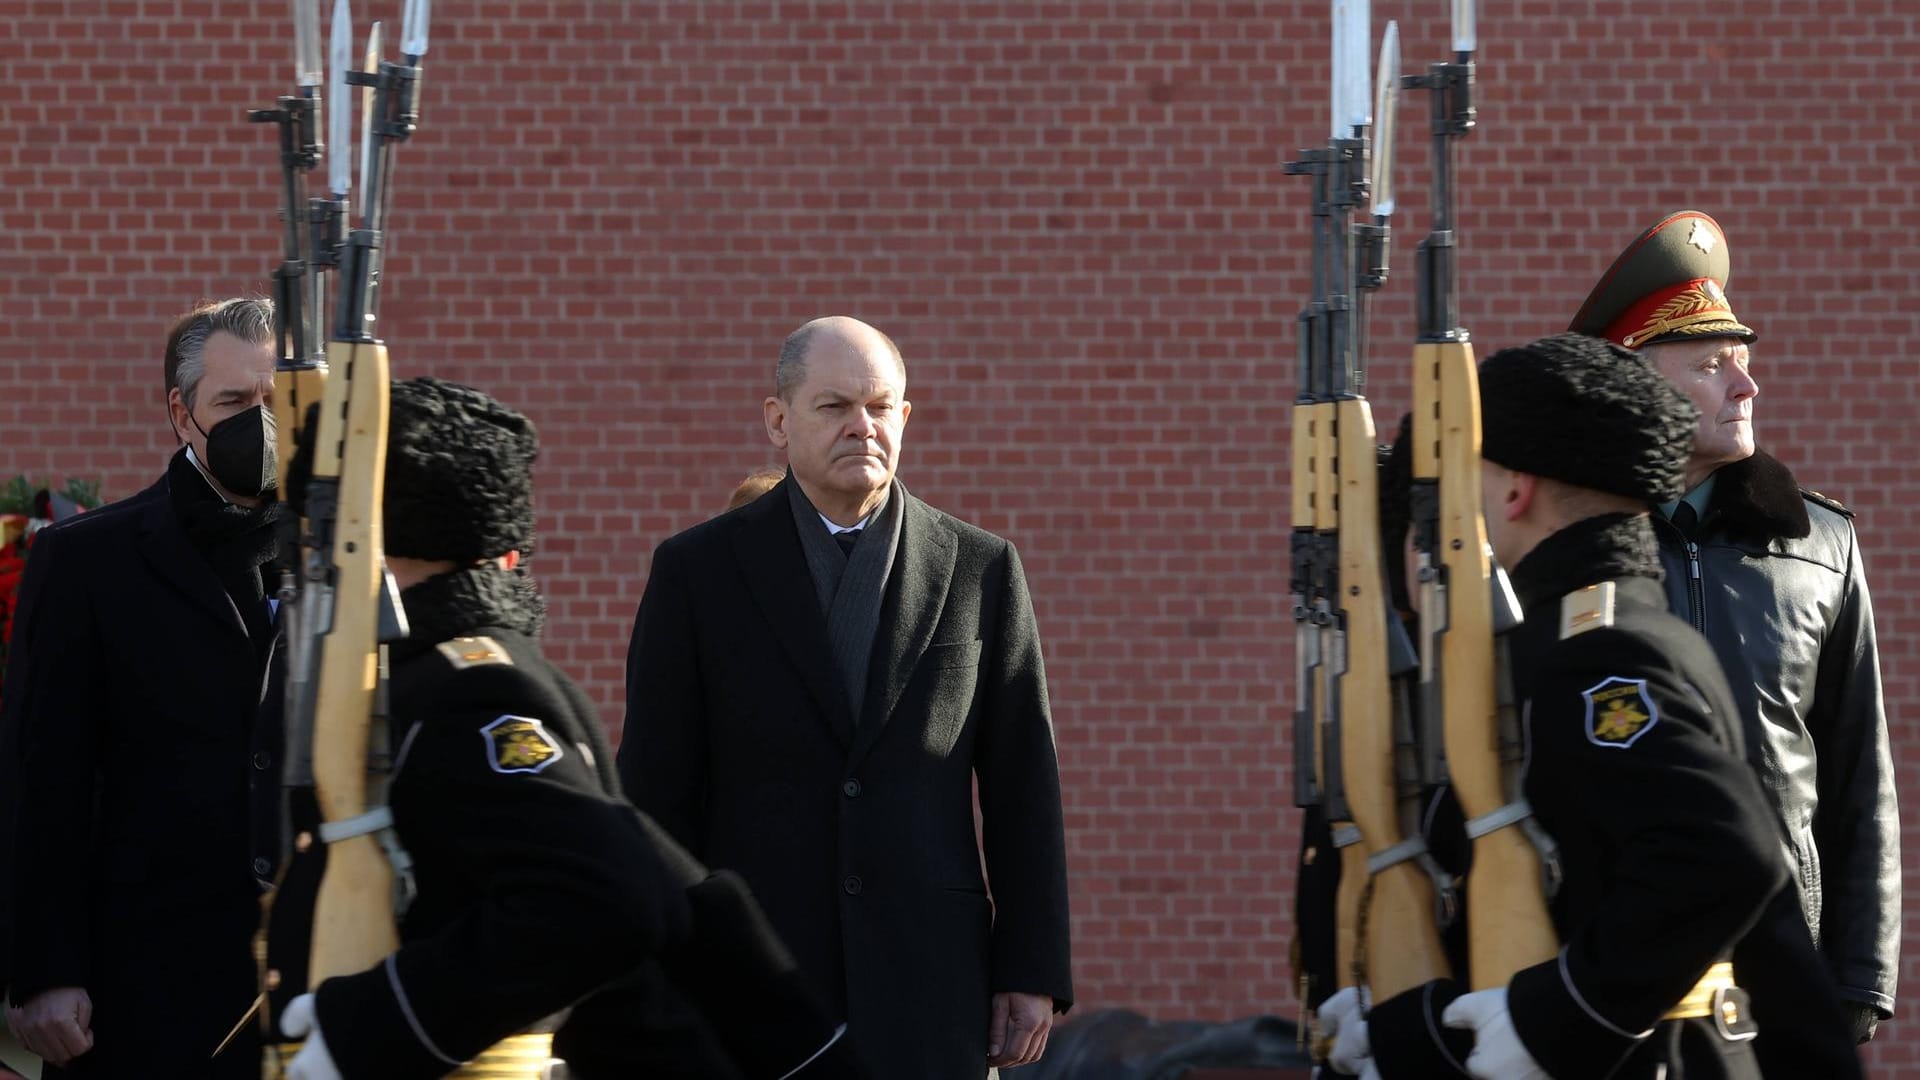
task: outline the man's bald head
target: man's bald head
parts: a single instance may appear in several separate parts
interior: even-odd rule
[[[852,317],[835,315],[817,318],[800,326],[784,340],[776,367],[775,393],[782,401],[792,404],[794,393],[805,380],[807,359],[816,347],[836,346],[859,352],[876,351],[890,357],[899,370],[901,389],[905,384],[904,360],[897,346],[889,336],[872,326]]]
[[[842,526],[855,527],[883,502],[894,478],[903,431],[912,407],[905,397],[905,370],[897,347],[883,332],[850,317],[827,317],[807,323],[786,339],[776,373],[776,392],[763,401],[763,417],[771,444],[785,453],[797,485],[816,510]]]

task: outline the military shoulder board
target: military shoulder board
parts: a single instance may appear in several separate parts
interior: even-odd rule
[[[456,638],[438,644],[437,648],[445,656],[456,670],[487,664],[502,664],[511,666],[513,661],[506,649],[491,637],[481,636]]]
[[[1808,500],[1851,519],[1856,516],[1854,512],[1838,500],[1812,489],[1802,488],[1801,493]]]
[[[1560,639],[1565,639],[1590,630],[1612,626],[1615,620],[1615,582],[1606,581],[1577,590],[1564,596],[1561,605]]]

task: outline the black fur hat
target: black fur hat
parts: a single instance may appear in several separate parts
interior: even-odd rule
[[[418,559],[469,562],[514,551],[531,554],[536,535],[530,471],[538,452],[537,432],[530,420],[476,389],[428,377],[392,383],[384,505],[385,550],[392,555]]]
[[[1654,504],[1678,499],[1684,492],[1683,471],[1689,456],[1698,413],[1693,405],[1635,352],[1599,338],[1564,333],[1492,354],[1479,369],[1484,458],[1505,467],[1581,487],[1628,496]]]

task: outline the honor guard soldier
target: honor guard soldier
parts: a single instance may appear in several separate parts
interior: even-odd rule
[[[1781,946],[1771,962],[1820,983],[1810,938],[1783,936],[1761,918],[1790,887],[1766,799],[1742,758],[1742,735],[1730,690],[1706,640],[1667,611],[1648,507],[1679,496],[1697,411],[1636,354],[1597,339],[1567,333],[1494,354],[1481,367],[1483,486],[1488,537],[1521,599],[1526,621],[1512,636],[1512,667],[1527,753],[1522,805],[1556,841],[1563,878],[1549,905],[1562,947],[1555,958],[1518,972],[1507,986],[1467,993],[1448,981],[1429,983],[1381,1003],[1363,1021],[1357,994],[1342,990],[1320,1014],[1335,1036],[1334,1066],[1384,1078],[1466,1076],[1506,1080],[1762,1076],[1753,1043],[1757,1028],[1734,952],[1745,936],[1763,932]],[[1845,1042],[1825,1070],[1795,1075],[1858,1076],[1859,1068]],[[1839,1030],[1839,1007],[1830,993],[1806,1000]]]
[[[1900,830],[1872,606],[1851,510],[1798,484],[1788,467],[1755,447],[1754,410],[1759,388],[1748,366],[1756,333],[1735,314],[1725,290],[1731,267],[1729,245],[1717,221],[1695,210],[1671,214],[1637,237],[1608,269],[1576,315],[1570,329],[1635,348],[1694,403],[1702,415],[1685,472],[1685,495],[1663,502],[1653,524],[1666,572],[1669,608],[1708,638],[1727,674],[1747,737],[1748,756],[1785,831],[1784,844],[1803,912],[1848,1009],[1851,1033],[1862,1043],[1895,1008],[1902,920]]]
[[[736,875],[708,872],[623,799],[610,750],[591,702],[539,650],[545,602],[519,563],[535,541],[531,475],[538,442],[531,422],[478,391],[429,378],[394,383],[384,497],[386,549],[411,632],[391,648],[392,818],[418,891],[401,920],[401,946],[373,970],[328,980],[290,1002],[280,1017],[285,1035],[307,1039],[287,1071],[294,1080],[332,1080],[337,1077],[538,1076],[548,1057],[543,1030],[574,1080],[641,1076],[773,1078],[858,1076],[845,1055],[844,1025],[831,1021]],[[672,1052],[648,1045],[651,1008],[634,986],[682,994],[707,1024],[702,1040],[671,1032]],[[508,1059],[525,1062],[517,1072],[482,1071]]]

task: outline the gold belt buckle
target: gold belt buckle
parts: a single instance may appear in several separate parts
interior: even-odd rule
[[[552,1056],[552,1034],[548,1032],[512,1036],[490,1047],[470,1062],[446,1075],[457,1080],[545,1080],[555,1074],[554,1066],[559,1064]],[[277,1080],[285,1075],[284,1071],[303,1044],[299,1042],[287,1042],[269,1046],[267,1075]]]
[[[554,1062],[552,1055],[552,1032],[514,1035],[490,1047],[469,1063],[449,1074],[449,1080],[545,1080]]]
[[[1662,1016],[1662,1020],[1677,1020],[1715,1016],[1717,1008],[1730,1008],[1738,1013],[1738,1005],[1726,999],[1723,991],[1735,988],[1733,965],[1726,960],[1712,965],[1685,997]],[[1737,1015],[1725,1018],[1727,1024],[1738,1024],[1741,1018]]]

